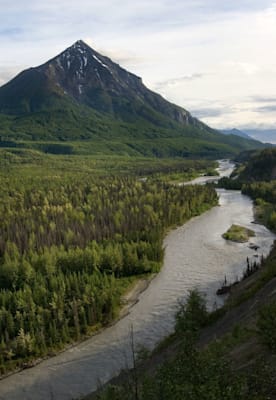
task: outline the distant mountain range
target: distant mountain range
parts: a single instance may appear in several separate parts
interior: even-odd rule
[[[248,134],[238,129],[234,128],[232,129],[228,129],[222,130],[220,131],[224,134],[230,135],[229,134],[238,136],[248,139],[252,139]]]
[[[0,88],[0,131],[2,147],[10,140],[41,141],[77,141],[92,140],[95,144],[95,152],[105,152],[105,149],[135,154],[162,156],[189,156],[194,154],[217,157],[260,146],[259,142],[243,138],[223,135],[219,132],[212,129],[192,116],[188,111],[167,101],[158,94],[146,88],[141,79],[91,48],[84,41],[79,40],[59,55],[40,66],[23,71],[9,82]]]
[[[242,130],[234,128],[235,129],[229,129],[221,130],[221,132],[228,135],[228,134],[232,134],[249,139],[254,139],[260,141],[264,143],[269,143],[276,144],[276,129],[246,129]]]
[[[271,143],[276,144],[276,128],[274,129],[246,129],[245,131],[248,135],[256,140],[263,141],[261,142],[267,143]]]

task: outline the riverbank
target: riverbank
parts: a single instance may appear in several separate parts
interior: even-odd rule
[[[81,343],[77,346],[44,362],[30,370],[26,370],[5,380],[0,383],[0,393],[5,400],[42,400],[53,398],[61,400],[67,400],[85,395],[93,391],[101,384],[108,381],[121,370],[131,366],[132,360],[132,354],[130,340],[130,333],[132,328],[136,347],[152,349],[173,331],[174,325],[175,313],[179,300],[185,298],[191,288],[198,287],[201,293],[206,293],[206,299],[209,308],[220,301],[215,295],[215,291],[221,284],[221,279],[226,275],[229,280],[241,272],[241,266],[248,256],[253,255],[247,244],[226,243],[221,234],[231,225],[232,221],[238,221],[246,226],[253,220],[252,209],[252,203],[249,198],[236,191],[223,191],[219,191],[220,199],[220,207],[215,207],[201,215],[190,220],[184,225],[170,232],[164,240],[165,254],[163,267],[152,281],[148,289],[141,293],[139,300],[129,311],[127,315],[115,324],[105,329],[99,334]],[[271,234],[261,226],[257,226],[256,243],[264,254],[267,253],[272,242]]]
[[[138,303],[140,295],[148,288],[152,280],[155,278],[156,274],[152,274],[148,277],[144,277],[134,282],[134,283],[126,292],[122,297],[121,302],[122,308],[120,309],[119,316],[112,324],[116,323],[120,319],[125,317],[133,306]]]
[[[146,372],[147,376],[152,376],[164,362],[174,359],[181,349],[181,340],[177,335],[173,334],[160,341],[160,342],[153,351],[149,358],[141,363],[138,368],[138,374],[143,374]],[[220,308],[214,314],[214,323],[211,324],[202,331],[202,336],[198,345],[203,348],[217,338],[219,340],[225,335],[230,333],[237,323],[238,324],[243,321],[246,321],[242,312],[238,311],[239,316],[236,321],[233,317],[234,312],[228,314],[228,304],[224,308]],[[95,399],[98,394],[109,384],[114,385],[120,385],[126,382],[133,382],[133,371],[129,370],[123,370],[118,376],[110,380],[108,384],[104,384],[98,391],[84,398],[89,400]],[[238,296],[238,294],[243,292],[244,285],[248,286],[249,279],[239,283],[239,291],[235,288],[233,291],[233,298]],[[226,192],[222,191],[222,205],[226,206],[224,197],[232,193],[233,196],[240,193],[238,192]],[[248,248],[248,244],[239,243],[233,244],[237,250],[243,247],[249,249],[248,255],[253,251]],[[257,235],[256,242],[259,243],[260,238],[259,238],[261,226],[257,228]],[[244,262],[240,264],[239,268],[240,272],[246,265],[246,256]],[[247,224],[253,221],[253,212],[250,217],[247,218]],[[227,314],[222,324],[219,322],[220,318],[225,314]],[[230,208],[232,205],[231,196],[228,200]],[[220,278],[224,276],[222,272]],[[175,240],[178,236],[174,236]],[[198,264],[196,260],[194,264]],[[182,229],[179,227],[178,231]]]
[[[272,355],[263,344],[261,338],[258,334],[257,327],[261,309],[276,300],[276,247],[275,245],[270,254],[264,262],[262,268],[252,275],[240,281],[233,288],[224,306],[220,309],[209,314],[209,323],[201,331],[197,346],[198,350],[204,350],[214,345],[223,350],[224,358],[226,357],[230,365],[239,370],[241,374],[245,373],[250,374],[250,370],[261,361],[266,364],[267,371],[275,377],[276,367],[276,357]],[[96,400],[111,385],[117,387],[134,386],[134,377],[140,387],[146,377],[153,377],[164,363],[173,362],[182,350],[182,338],[180,333],[174,333],[160,343],[154,351],[143,360],[137,361],[135,370],[124,371],[94,392],[87,396],[82,400]],[[275,385],[271,388],[275,391]],[[107,396],[106,400],[112,398]]]
[[[127,316],[134,305],[138,303],[140,295],[147,289],[153,279],[155,278],[156,274],[150,274],[147,276],[144,275],[142,278],[135,278],[132,284],[128,287],[124,293],[121,298],[121,306],[117,317],[113,319],[110,323],[104,326],[99,325],[92,328],[89,335],[85,335],[79,340],[69,344],[63,348],[43,357],[38,358],[25,363],[20,367],[1,375],[0,377],[0,381],[17,374],[22,371],[26,369],[32,368],[38,365],[47,360],[55,357],[61,354],[71,350],[75,348],[81,344],[97,335],[101,334],[104,330],[116,324],[123,318]]]
[[[276,248],[275,243],[266,260],[255,243],[251,243],[248,247],[256,253],[252,257],[259,259],[260,263],[250,269],[249,257],[247,261],[247,268],[244,272],[242,279],[231,286],[231,292],[224,306],[209,314],[209,323],[202,331],[196,348],[202,353],[214,351],[221,354],[221,360],[230,365],[230,385],[243,380],[243,386],[236,394],[237,398],[250,399],[256,396],[262,398],[276,398],[276,384],[275,380],[276,368],[276,337],[275,333],[276,321]],[[144,377],[147,376],[147,390],[154,380],[153,376],[163,363],[172,361],[170,370],[165,365],[162,369],[167,369],[168,378],[172,374],[174,364],[182,350],[181,338],[175,333],[163,341],[152,354],[132,371],[125,371],[112,381],[112,385],[125,388],[127,384],[131,388],[142,387]],[[181,382],[175,387],[170,385],[170,394],[173,395],[174,391],[180,393]],[[185,375],[181,376],[181,367],[176,364],[176,372],[179,376],[182,383],[185,379]],[[254,220],[250,222],[259,225],[260,221],[256,221],[256,211],[254,208]],[[243,243],[234,244],[230,246],[243,246]],[[151,393],[151,397],[144,396],[143,398],[157,398]],[[118,394],[123,392],[119,389],[113,392]],[[157,385],[160,385],[160,376],[159,372]],[[92,400],[95,394],[85,398]],[[181,359],[181,364],[185,363],[185,359]],[[188,389],[192,394],[192,386]],[[196,371],[196,376],[199,376],[199,371]],[[126,398],[130,399],[135,397],[127,396]],[[110,395],[104,399],[111,399]],[[257,231],[260,226],[256,226]]]

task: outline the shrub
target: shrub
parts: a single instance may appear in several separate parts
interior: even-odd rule
[[[175,328],[176,332],[182,333],[186,335],[191,334],[196,337],[200,327],[204,326],[207,320],[208,314],[205,300],[197,290],[191,290],[188,297],[186,302],[180,305],[179,309],[176,314],[176,321]]]
[[[276,302],[271,302],[273,303],[268,304],[261,308],[259,313],[259,317],[257,323],[258,330],[258,334],[262,343],[266,345],[272,352],[276,352]]]

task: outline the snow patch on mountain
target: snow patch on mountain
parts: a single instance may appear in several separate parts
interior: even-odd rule
[[[97,56],[93,54],[93,58],[105,68],[110,72],[111,72],[108,66],[101,61]]]

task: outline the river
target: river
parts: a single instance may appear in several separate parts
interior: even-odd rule
[[[162,339],[173,331],[175,314],[179,300],[184,299],[190,289],[195,287],[205,294],[209,309],[221,305],[224,300],[214,294],[226,277],[229,282],[239,278],[246,265],[246,258],[254,259],[268,254],[275,236],[263,226],[253,223],[253,212],[252,201],[238,191],[218,190],[219,198],[219,205],[170,232],[164,240],[165,252],[164,264],[162,270],[150,284],[147,290],[140,295],[139,302],[132,308],[127,316],[90,339],[54,357],[44,361],[35,367],[10,376],[0,382],[0,400],[45,400],[49,399],[68,400],[87,394],[117,374],[123,368],[131,366],[131,330],[137,347],[142,346],[151,349]],[[222,235],[234,222],[254,230],[257,235],[251,240],[260,247],[258,251],[251,250],[247,243],[235,243],[223,240]],[[229,175],[233,167],[228,161],[221,161],[219,171],[222,176]],[[217,177],[200,177],[200,183]]]

